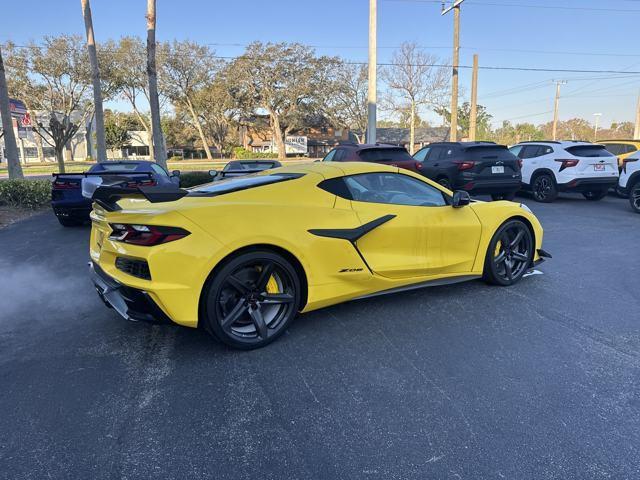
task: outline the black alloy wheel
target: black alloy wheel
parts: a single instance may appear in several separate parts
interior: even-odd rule
[[[217,273],[207,288],[205,326],[216,338],[233,347],[243,349],[251,349],[261,347],[271,342],[284,332],[287,326],[297,313],[300,302],[300,281],[294,268],[286,259],[275,253],[267,251],[256,251],[243,254],[229,262]]]
[[[640,213],[640,181],[637,181],[629,190],[629,200],[631,207],[636,213]]]
[[[534,199],[539,202],[546,203],[553,202],[557,197],[557,190],[553,178],[547,174],[539,174],[534,180],[532,184],[532,190]]]
[[[518,282],[530,267],[532,263],[534,246],[533,238],[528,226],[519,220],[509,220],[499,228],[490,242],[485,261],[484,278],[488,283],[506,286]]]
[[[602,199],[607,195],[608,191],[607,189],[602,189],[600,190],[592,190],[583,192],[583,195],[587,200],[592,201],[597,201]]]

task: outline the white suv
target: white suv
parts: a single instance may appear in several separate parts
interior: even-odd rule
[[[541,202],[553,202],[557,196],[558,192],[570,191],[582,193],[587,200],[599,200],[606,196],[608,189],[617,186],[619,173],[617,157],[607,151],[603,145],[577,141],[533,141],[519,143],[511,147],[510,151],[522,161],[521,169],[523,189],[531,191],[535,200]]]
[[[629,199],[631,207],[636,213],[640,213],[640,153],[636,153],[624,159],[618,185],[618,191],[624,195],[629,195]]]

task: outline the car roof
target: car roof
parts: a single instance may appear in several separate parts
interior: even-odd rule
[[[398,167],[394,167],[387,165],[371,162],[322,162],[318,161],[280,167],[269,171],[265,171],[265,174],[270,174],[275,172],[288,173],[314,173],[322,176],[325,178],[331,178],[362,173],[387,172],[398,172]]]
[[[367,144],[344,143],[337,146],[336,148],[343,148],[352,149],[357,151],[371,149],[399,149],[406,150],[404,146],[383,143]]]
[[[577,140],[562,140],[558,141],[546,140],[539,141],[527,141],[519,142],[513,146],[520,145],[558,145],[564,148],[575,146],[594,145],[602,146],[601,145],[592,143],[587,141]]]
[[[628,139],[605,139],[607,140],[603,140],[596,142],[599,144],[619,143],[636,145],[640,145],[640,140]]]

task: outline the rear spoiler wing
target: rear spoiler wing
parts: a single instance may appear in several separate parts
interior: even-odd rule
[[[90,172],[68,173],[52,173],[52,177],[56,178],[60,176],[80,176],[84,177],[95,176],[101,176],[105,178],[110,176],[123,175],[127,176],[131,175],[152,177],[153,174],[151,172],[147,172],[115,171],[106,171],[104,172]]]
[[[253,174],[263,172],[268,169],[253,169],[249,170],[232,170],[224,172],[225,171],[220,171],[219,174],[221,177],[237,175],[235,176],[241,176]]]
[[[120,182],[99,186],[93,194],[92,199],[93,200],[108,211],[116,211],[121,209],[116,203],[123,198],[137,198],[142,197],[152,203],[160,203],[176,201],[188,194],[187,190],[172,186],[128,187],[118,186],[118,183],[123,183],[127,181],[120,178]]]

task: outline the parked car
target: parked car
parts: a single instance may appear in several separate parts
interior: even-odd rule
[[[557,198],[558,192],[579,192],[588,200],[596,201],[602,199],[607,193],[609,188],[615,188],[618,182],[618,165],[616,157],[606,149],[603,145],[580,141],[533,141],[529,142],[521,142],[511,147],[510,151],[522,161],[522,179],[523,189],[531,191],[535,200],[541,202],[552,202]]]
[[[597,143],[605,146],[607,150],[618,158],[619,169],[622,169],[624,159],[632,155],[640,149],[640,140],[604,140]]]
[[[631,156],[626,157],[624,160],[618,183],[618,190],[624,195],[628,195],[631,207],[636,213],[640,213],[640,153],[636,153]]]
[[[429,145],[416,152],[413,157],[417,162],[417,170],[424,175],[451,190],[465,190],[472,194],[490,194],[493,200],[512,200],[521,186],[520,162],[504,145],[499,145],[492,142],[437,142]]]
[[[227,163],[222,170],[210,170],[209,173],[215,180],[221,180],[225,178],[241,176],[260,172],[265,170],[282,166],[280,162],[276,160],[234,160]]]
[[[259,175],[233,178],[188,189],[129,188],[119,191],[100,186],[94,194],[96,207],[91,213],[90,270],[99,297],[125,319],[175,323],[193,328],[201,327],[226,344],[243,350],[265,346],[283,334],[299,312],[307,312],[357,298],[479,278],[493,285],[508,286],[516,284],[532,267],[550,255],[542,249],[544,232],[536,216],[523,204],[472,202],[467,192],[451,192],[416,173],[373,163],[351,162],[336,168],[326,161],[281,167]]]
[[[419,163],[410,155],[404,147],[392,145],[375,143],[377,144],[347,144],[341,145],[328,152],[326,156],[322,159],[322,162],[348,162],[357,161],[378,163],[407,169],[419,173],[418,166]]]
[[[67,227],[80,225],[89,220],[89,216],[92,206],[91,196],[97,187],[103,183],[103,178],[123,177],[129,180],[128,185],[144,186],[169,185],[178,186],[180,172],[176,170],[170,174],[156,163],[145,161],[108,161],[94,164],[87,172],[79,173],[54,173],[53,177],[51,197],[51,205],[56,216],[61,225]]]

